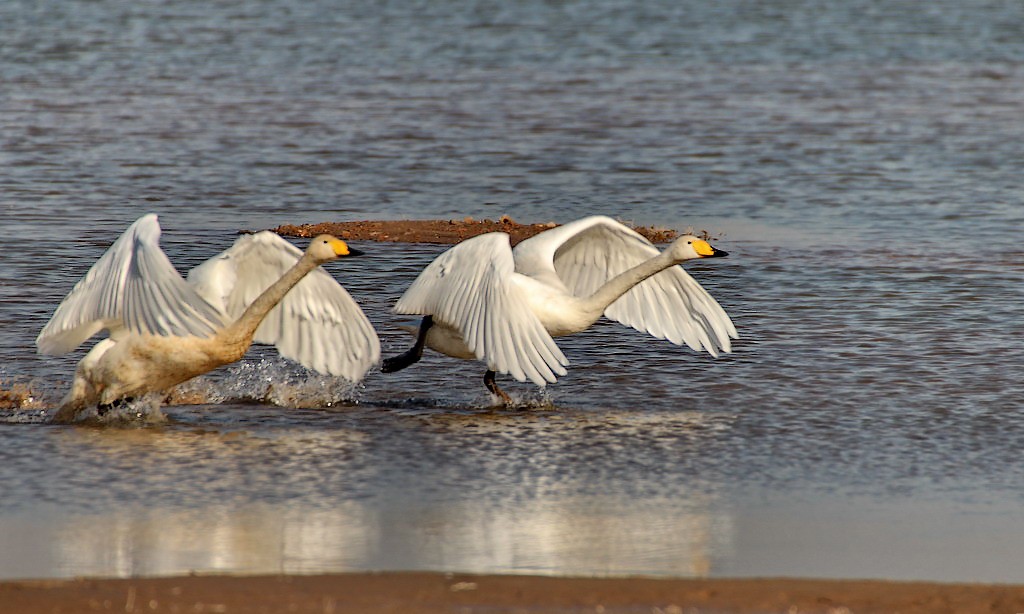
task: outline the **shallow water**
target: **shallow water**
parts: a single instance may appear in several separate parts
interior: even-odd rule
[[[686,266],[732,315],[741,334],[733,354],[713,360],[608,323],[559,343],[572,363],[568,375],[546,390],[503,381],[523,406],[507,411],[491,409],[478,365],[432,356],[399,375],[372,373],[358,386],[310,375],[262,351],[193,385],[198,404],[162,407],[167,422],[100,427],[45,426],[41,408],[0,412],[0,577],[402,569],[561,574],[778,575],[1024,582],[1022,416],[1021,249],[1024,74],[1020,8],[974,1],[912,10],[888,3],[772,3],[772,8],[644,1],[623,12],[610,3],[403,3],[354,9],[281,1],[248,6],[101,2],[5,3],[0,10],[0,160],[0,379],[30,388],[45,408],[59,400],[82,353],[56,358],[36,356],[32,340],[62,297],[128,223],[148,210],[162,214],[164,248],[182,271],[231,244],[237,230],[332,219],[512,217],[522,221],[567,221],[596,211],[645,224],[709,230],[730,257]],[[327,265],[362,305],[381,335],[386,356],[410,343],[388,308],[440,247],[366,243],[367,257]]]

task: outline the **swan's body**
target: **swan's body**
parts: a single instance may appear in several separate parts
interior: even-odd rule
[[[156,215],[149,214],[134,222],[62,301],[35,341],[40,353],[58,355],[68,352],[105,328],[110,336],[98,342],[78,364],[72,386],[54,419],[71,422],[86,406],[103,405],[150,392],[164,390],[206,372],[241,359],[254,341],[275,345],[284,356],[317,371],[358,381],[379,357],[379,341],[369,321],[346,291],[319,264],[355,253],[344,242],[325,234],[313,239],[305,254],[271,231],[240,237],[232,247],[191,270],[187,281],[179,275],[158,245],[160,230]]]
[[[568,362],[552,338],[585,331],[603,315],[654,336],[713,354],[731,351],[730,339],[738,337],[732,321],[716,301],[677,264],[690,259],[727,255],[694,236],[682,236],[662,252],[635,231],[605,216],[592,216],[543,232],[512,247],[506,233],[489,233],[461,242],[430,263],[395,305],[395,313],[425,315],[415,346],[407,353],[385,361],[383,371],[395,371],[416,362],[425,346],[455,358],[481,360],[487,364],[486,384],[491,391],[508,400],[493,381],[495,371],[544,387],[566,373]]]

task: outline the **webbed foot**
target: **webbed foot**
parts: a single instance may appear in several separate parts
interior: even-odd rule
[[[495,379],[496,373],[492,370],[487,370],[484,376],[484,381],[485,385],[490,392],[501,399],[503,405],[507,406],[512,404],[512,398],[506,393],[496,384]]]

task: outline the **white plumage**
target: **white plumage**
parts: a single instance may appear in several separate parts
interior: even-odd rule
[[[113,338],[130,332],[141,334],[171,336],[208,336],[224,325],[223,314],[205,301],[179,275],[158,245],[160,230],[156,215],[149,214],[134,222],[110,247],[66,296],[36,339],[37,348],[42,354],[60,355],[73,350],[95,334],[106,328]]]
[[[533,311],[528,297],[517,282],[512,253],[507,235],[503,233],[489,233],[465,241],[444,253],[427,266],[393,308],[396,313],[432,315],[437,327],[457,330],[469,352],[456,352],[459,357],[469,355],[485,361],[491,370],[510,374],[521,382],[527,379],[539,384],[556,381],[556,376],[565,374],[566,359]],[[428,342],[429,346],[451,355],[442,344]],[[429,340],[438,334],[432,331],[428,335]]]
[[[256,330],[253,341],[274,346],[282,356],[318,372],[358,381],[379,358],[379,341],[372,326],[358,305],[345,289],[323,268],[316,267],[291,289],[267,315]],[[188,284],[230,321],[238,320],[249,305],[299,260],[303,252],[274,232],[265,231],[241,236],[231,248],[195,267],[187,275]]]
[[[72,387],[56,419],[70,420],[89,404],[108,404],[128,396],[165,389],[218,366],[239,360],[253,341],[275,345],[281,354],[313,370],[358,381],[379,358],[379,338],[353,298],[318,264],[354,253],[344,242],[324,234],[312,240],[305,254],[271,231],[240,237],[232,247],[195,268],[183,280],[158,245],[160,230],[156,215],[150,213],[133,223],[72,289],[35,340],[40,354],[65,354],[105,328],[110,337],[100,342],[80,361]]]
[[[695,236],[681,236],[662,253],[640,234],[606,216],[592,216],[545,231],[512,247],[506,233],[491,233],[468,239],[448,250],[426,267],[394,306],[395,313],[428,315],[416,347],[399,357],[385,361],[384,371],[394,371],[414,363],[425,346],[458,358],[474,358],[485,362],[489,371],[506,373],[520,381],[529,380],[541,387],[564,374],[568,362],[552,338],[585,330],[602,315],[655,337],[713,354],[731,351],[731,341],[738,333],[726,312],[678,263],[690,259],[726,255]],[[492,372],[487,386],[495,391]]]

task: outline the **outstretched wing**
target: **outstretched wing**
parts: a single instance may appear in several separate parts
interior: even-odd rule
[[[573,295],[582,297],[590,295],[613,277],[657,255],[659,250],[644,237],[622,224],[604,216],[592,216],[546,231],[516,246],[516,263],[521,271],[532,276],[555,275]],[[678,345],[685,344],[696,351],[705,350],[715,357],[720,351],[731,352],[731,339],[738,335],[730,318],[713,297],[680,266],[672,266],[638,284],[606,308],[604,315],[608,318]]]
[[[307,275],[272,309],[258,328],[254,338],[256,342],[274,345],[281,355],[315,371],[359,381],[380,356],[380,346],[376,332],[354,299],[327,271],[319,267]],[[204,298],[221,307],[231,320],[237,319],[254,300],[295,264],[302,255],[302,251],[273,232],[266,231],[240,237],[231,248],[201,264],[189,273],[188,281]]]
[[[567,360],[528,305],[522,289],[512,281],[514,266],[508,235],[504,233],[488,233],[463,241],[442,254],[426,267],[399,300],[394,309],[395,313],[430,315],[437,321],[459,331],[469,349],[492,370],[510,375],[521,382],[528,379],[539,386],[556,381],[557,376],[564,375]]]
[[[155,214],[148,214],[134,222],[114,243],[74,287],[57,308],[36,339],[39,353],[59,355],[70,351],[104,328],[113,332],[126,330],[132,333],[171,336],[209,336],[223,325],[221,314],[190,287],[175,269],[159,246],[160,228]]]

